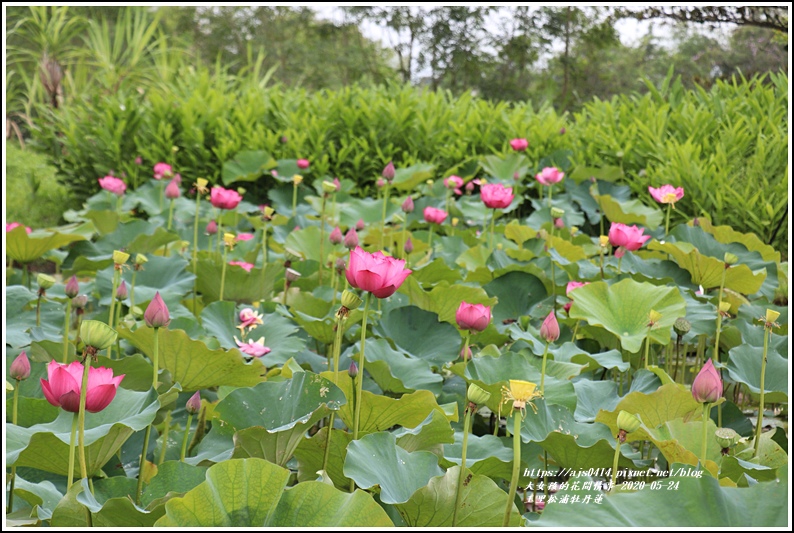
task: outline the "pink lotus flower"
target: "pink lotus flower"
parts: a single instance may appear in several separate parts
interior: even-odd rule
[[[254,268],[254,264],[242,261],[231,261],[227,264],[235,266],[238,266],[242,268],[247,272],[249,272]]]
[[[551,311],[542,324],[540,330],[540,336],[548,343],[556,342],[560,335],[559,325],[553,310]]]
[[[263,325],[262,315],[256,313],[253,309],[249,308],[245,308],[239,312],[239,316],[241,323],[236,327],[242,331],[243,333],[246,328],[252,328],[258,325]]]
[[[299,169],[305,169],[309,167],[310,165],[309,161],[306,159],[298,159],[297,161],[297,165]]]
[[[242,199],[242,196],[236,191],[232,190],[228,190],[222,187],[216,186],[211,189],[210,194],[210,200],[212,205],[217,208],[224,209],[235,209]]]
[[[528,147],[528,143],[527,139],[523,138],[515,138],[510,141],[510,147],[515,151],[525,151]]]
[[[336,189],[336,192],[339,192],[341,189],[341,183],[338,177],[336,177],[333,179],[333,183]]]
[[[359,240],[355,228],[350,228],[345,235],[344,240],[344,245],[347,249],[351,250],[359,245]]]
[[[71,298],[76,297],[79,293],[79,286],[77,278],[73,275],[68,281],[65,285],[64,290],[65,295]]]
[[[535,179],[543,185],[550,186],[561,181],[564,177],[564,173],[560,171],[555,167],[544,167],[540,173],[536,174]]]
[[[238,241],[246,241],[251,240],[254,238],[254,234],[250,233],[239,233],[236,237]]]
[[[378,188],[382,188],[385,186],[387,182],[382,178],[378,178],[376,181],[376,185]]]
[[[371,293],[378,298],[385,298],[390,296],[397,290],[412,271],[404,268],[406,260],[400,260],[384,255],[380,252],[371,254],[358,247],[350,252],[349,265],[344,274],[351,286]]]
[[[658,203],[667,204],[673,204],[673,209],[675,203],[684,197],[684,190],[682,187],[674,188],[672,185],[666,184],[659,188],[647,187],[651,195]]]
[[[206,231],[205,231],[207,235],[212,235],[217,234],[218,230],[218,226],[216,221],[215,220],[211,220],[207,225],[206,227]]]
[[[414,248],[410,237],[408,237],[404,245],[404,251],[407,255],[412,253]]]
[[[31,370],[30,363],[25,351],[22,351],[13,361],[9,369],[9,376],[17,381],[21,381],[27,379],[30,375]]]
[[[155,164],[153,168],[154,172],[154,179],[160,180],[164,177],[170,177],[172,174],[172,166],[163,162],[158,162],[160,163]]]
[[[264,337],[262,337],[256,341],[250,341],[243,343],[235,337],[234,339],[241,352],[247,355],[258,358],[263,356],[271,352],[270,348],[264,345]]]
[[[391,160],[386,166],[382,172],[382,177],[390,182],[394,179],[395,175],[395,168]]]
[[[413,212],[415,207],[414,204],[413,200],[411,196],[408,196],[402,204],[401,208],[404,213],[409,213]]]
[[[589,284],[589,282],[587,282],[569,281],[566,287],[566,296],[567,296],[574,290],[578,288]]]
[[[452,175],[444,179],[444,186],[449,189],[454,189],[455,194],[459,195],[463,194],[461,188],[464,184],[463,179],[456,175]]]
[[[136,165],[141,165],[143,161],[141,157],[142,156],[137,156],[134,161]]]
[[[170,314],[168,309],[158,291],[147,307],[144,316],[145,323],[150,327],[157,328],[167,326],[170,322]]]
[[[639,228],[635,225],[629,226],[619,223],[612,223],[608,237],[611,245],[619,247],[615,254],[618,258],[622,257],[626,251],[635,251],[641,248],[644,243],[652,237],[649,235],[643,235],[645,229]]]
[[[77,413],[79,409],[79,403],[84,366],[77,361],[67,365],[52,361],[47,365],[48,380],[40,379],[43,393],[48,402],[54,406],[60,407],[69,412]],[[85,409],[89,412],[96,413],[101,411],[111,403],[115,396],[118,387],[125,375],[113,376],[113,369],[101,367],[90,367],[88,371],[88,378]]]
[[[560,229],[564,228],[565,227],[564,222],[562,218],[557,218],[554,220],[554,224],[555,228]]]
[[[359,219],[356,224],[355,227],[355,228],[357,231],[361,231],[366,227],[364,222],[363,219]]]
[[[110,192],[118,196],[122,196],[125,192],[127,188],[126,184],[120,179],[112,176],[107,176],[98,179],[99,184],[101,188]]]
[[[474,180],[467,182],[464,188],[469,193],[473,191],[475,186]]]
[[[712,360],[708,359],[706,363],[693,381],[691,391],[694,399],[700,403],[714,403],[722,396],[723,386],[719,373],[713,364]]]
[[[428,206],[424,209],[423,213],[425,221],[429,223],[438,224],[442,224],[448,215],[446,211],[436,208]]]
[[[172,179],[166,187],[164,193],[166,198],[171,199],[176,199],[181,195],[181,191],[177,182],[176,179]]]
[[[337,225],[332,231],[329,236],[329,240],[333,245],[337,245],[343,242],[344,238],[340,228]]]
[[[22,224],[18,222],[14,222],[10,223],[6,223],[6,232],[7,233],[13,230],[18,227],[22,226]],[[29,227],[25,226],[25,230],[27,234],[30,234],[33,230]]]
[[[501,184],[486,184],[481,187],[481,199],[488,208],[496,209],[497,208],[505,208],[509,206],[514,197],[512,187],[506,187]]]
[[[459,328],[463,330],[476,331],[482,331],[486,329],[491,320],[491,311],[490,307],[480,304],[471,304],[464,301],[460,305],[456,312],[456,321]]]

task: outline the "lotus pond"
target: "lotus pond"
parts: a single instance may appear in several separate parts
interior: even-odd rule
[[[309,160],[274,160],[261,152],[244,152],[226,164],[218,184],[177,174],[160,162],[148,182],[131,191],[119,177],[103,177],[82,210],[65,213],[68,225],[45,230],[6,225],[6,525],[56,526],[501,527],[785,526],[788,522],[788,262],[758,238],[674,209],[684,190],[670,186],[652,187],[646,198],[636,198],[606,170],[530,162],[517,141],[507,157],[488,156],[465,176],[438,176],[431,165],[385,168],[372,197],[363,197],[352,180],[313,175]],[[267,184],[267,205],[249,201],[243,187]]]

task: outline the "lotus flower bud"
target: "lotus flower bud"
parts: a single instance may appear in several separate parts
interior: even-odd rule
[[[721,448],[726,449],[730,448],[736,444],[740,439],[740,438],[736,431],[730,428],[718,428],[715,432],[715,436],[717,441]]]
[[[738,257],[734,254],[727,252],[724,255],[724,262],[726,266],[736,264],[738,261]]]
[[[113,252],[113,262],[117,265],[122,265],[126,263],[130,258],[130,254],[117,250]]]
[[[468,386],[467,393],[467,397],[469,401],[478,405],[482,405],[487,403],[491,396],[491,394],[481,388],[477,384],[472,383]]]
[[[356,309],[362,304],[362,299],[357,295],[353,292],[349,290],[344,290],[342,296],[341,301],[343,306],[350,310]]]
[[[190,414],[194,414],[198,413],[201,407],[201,401],[200,392],[196,391],[190,398],[186,403],[185,407],[186,411]]]
[[[73,275],[65,285],[64,291],[67,297],[71,298],[75,298],[79,293],[79,286],[77,278]]]
[[[288,141],[288,137],[284,135],[282,135],[279,140],[282,144],[286,144]]]
[[[379,188],[383,188],[386,184],[388,182],[382,178],[378,178],[376,182],[376,186]]]
[[[565,227],[565,226],[564,222],[562,218],[556,218],[554,221],[554,227],[558,229],[561,229]]]
[[[404,251],[407,255],[408,254],[412,253],[414,248],[410,237],[408,237],[404,245]]]
[[[688,333],[691,329],[691,323],[687,319],[683,318],[677,318],[673,326],[674,330],[679,337],[682,337]]]
[[[92,347],[95,351],[100,351],[105,349],[112,345],[117,340],[117,332],[108,325],[100,321],[94,320],[86,320],[82,322],[80,330],[80,337],[87,347]]]
[[[712,359],[708,360],[694,380],[692,384],[691,391],[694,399],[700,403],[715,403],[722,395],[723,385],[719,374],[713,364]]]
[[[87,304],[88,300],[87,295],[78,295],[72,299],[72,304],[75,309],[81,310],[85,308]]]
[[[344,246],[349,250],[356,248],[359,244],[359,240],[356,232],[353,228],[349,229],[344,238]]]
[[[473,181],[470,181],[466,183],[465,187],[464,187],[466,191],[470,193],[471,192],[474,190],[475,185]]]
[[[303,178],[301,175],[295,174],[294,176],[293,174],[292,181],[294,186],[297,186],[301,184],[303,180]]]
[[[158,291],[147,307],[144,316],[145,323],[150,327],[158,328],[167,326],[170,322],[170,316],[169,311]]]
[[[337,273],[341,275],[346,269],[346,264],[345,259],[340,257],[336,259],[335,266]]]
[[[297,271],[291,268],[287,268],[285,274],[287,281],[291,283],[294,282],[300,278],[301,276],[300,272]]]
[[[39,273],[37,276],[37,283],[39,287],[43,292],[53,287],[56,281],[53,277],[46,274]]]
[[[117,287],[115,297],[119,300],[124,300],[128,295],[128,291],[127,286],[125,280],[122,280],[119,286]]]
[[[561,218],[564,216],[565,212],[564,210],[556,207],[552,207],[550,211],[552,218],[559,219],[557,218]]]
[[[322,189],[324,193],[329,194],[335,193],[337,191],[337,187],[336,186],[332,181],[324,180],[322,183]]]
[[[541,325],[540,332],[540,336],[548,343],[554,342],[559,338],[560,334],[559,325],[553,310],[552,310]]]
[[[25,351],[22,351],[13,361],[9,369],[9,376],[17,381],[21,381],[26,379],[30,376],[31,370],[30,363]]]
[[[351,378],[355,379],[357,377],[358,373],[358,367],[355,361],[352,361],[348,370],[348,374]]]
[[[207,224],[205,232],[208,235],[213,235],[217,234],[218,230],[218,226],[216,220],[212,220]]]
[[[414,211],[414,204],[413,200],[411,196],[408,196],[402,204],[401,208],[404,213],[410,213]]]
[[[337,245],[343,242],[344,238],[341,231],[337,225],[332,231],[329,236],[329,239],[332,244]]]
[[[358,231],[362,231],[366,226],[364,221],[362,220],[364,219],[359,219],[356,224],[354,228]]]
[[[642,423],[641,419],[638,414],[632,414],[625,411],[621,410],[617,418],[617,425],[618,429],[625,431],[627,433],[631,433],[639,429]]]
[[[395,168],[391,160],[385,167],[382,172],[382,177],[389,182],[393,180],[395,176]]]
[[[171,199],[175,199],[181,196],[181,191],[178,184],[177,179],[172,179],[166,187],[164,193],[166,198]]]
[[[298,159],[296,163],[299,169],[307,169],[310,165],[309,161],[306,159]]]
[[[464,349],[463,347],[460,352],[460,356],[462,360],[466,361],[470,360],[472,356],[472,352],[471,347],[465,347],[464,345]]]

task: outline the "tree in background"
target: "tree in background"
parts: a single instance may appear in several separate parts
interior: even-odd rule
[[[616,18],[631,17],[639,20],[658,19],[668,19],[678,22],[714,25],[725,23],[761,27],[781,32],[788,33],[788,12],[786,6],[701,6],[697,7],[689,6],[675,6],[655,7],[633,8],[616,8],[615,13]]]

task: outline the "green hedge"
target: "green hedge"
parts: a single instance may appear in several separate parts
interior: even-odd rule
[[[531,143],[526,155],[540,166],[552,154],[571,170],[577,167],[620,166],[623,178],[645,202],[652,203],[646,186],[667,183],[684,186],[687,194],[678,207],[682,215],[708,216],[716,224],[729,224],[741,231],[751,231],[783,250],[787,241],[787,76],[781,73],[764,86],[755,79],[716,84],[711,90],[687,90],[669,79],[645,95],[624,95],[608,101],[594,100],[573,116],[558,115],[551,107],[487,102],[467,95],[457,98],[443,92],[430,92],[403,86],[367,88],[355,86],[336,91],[308,92],[261,87],[254,83],[201,70],[181,72],[175,83],[127,94],[95,95],[91,99],[47,114],[35,134],[37,144],[49,154],[65,180],[81,198],[96,191],[96,179],[112,171],[126,175],[133,186],[150,176],[153,163],[166,160],[187,177],[203,176],[219,182],[223,163],[242,150],[264,150],[277,159],[308,158],[313,176],[328,174],[355,179],[363,188],[371,185],[389,159],[404,167],[421,161],[435,164],[437,176],[474,174],[482,155],[510,152],[508,141],[515,137],[527,137]],[[135,157],[142,156],[143,166],[135,165]]]

